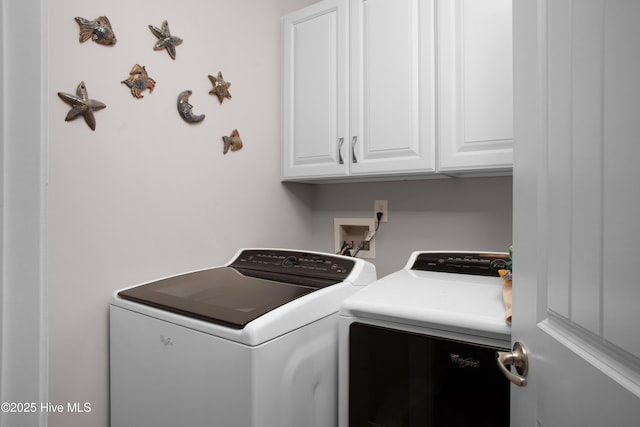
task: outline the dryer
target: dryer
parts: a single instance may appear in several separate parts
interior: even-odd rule
[[[339,306],[343,300],[376,278],[375,266],[363,260],[316,252],[260,248],[240,250],[226,265],[176,275],[116,291],[111,299],[110,318],[111,427],[256,427],[261,426],[294,427],[311,426],[334,427],[337,422],[337,371],[338,367],[337,324]]]
[[[496,351],[509,351],[511,333],[510,324],[506,322],[501,280],[497,271],[505,267],[509,257],[504,253],[472,252],[413,252],[403,269],[382,278],[345,300],[341,308],[339,321],[340,371],[339,427],[378,427],[476,426],[507,427],[509,423],[509,403],[510,383],[496,367]]]

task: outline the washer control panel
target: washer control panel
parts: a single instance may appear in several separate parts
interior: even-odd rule
[[[229,266],[233,267],[270,272],[274,273],[289,274],[301,276],[322,277],[339,280],[344,279],[349,275],[355,265],[354,261],[343,257],[330,255],[288,250],[247,249],[242,251],[239,255]]]
[[[454,252],[425,252],[418,255],[411,269],[414,270],[431,271],[488,276],[499,276],[498,270],[507,268],[510,259],[507,253]]]

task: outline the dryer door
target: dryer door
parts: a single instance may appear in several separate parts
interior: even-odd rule
[[[399,427],[464,426],[509,427],[510,382],[498,371],[495,360],[495,348],[358,323],[353,323],[350,328],[349,397],[349,426]]]

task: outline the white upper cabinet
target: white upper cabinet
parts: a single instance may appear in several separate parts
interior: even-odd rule
[[[283,17],[283,180],[379,179],[476,172],[509,171],[512,165],[512,99],[511,8],[509,0],[325,0]]]
[[[347,34],[347,0],[326,0],[283,17],[283,78],[282,169],[283,179],[293,179],[339,177],[348,175],[348,145],[346,141],[348,137]]]
[[[433,2],[428,0],[350,0],[350,115],[351,175],[422,173],[435,172],[435,34]]]
[[[438,170],[444,172],[451,172],[489,170],[511,170],[513,162],[513,109],[511,0],[447,0],[438,2],[438,41]]]

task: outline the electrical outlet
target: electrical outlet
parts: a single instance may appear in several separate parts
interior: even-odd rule
[[[375,200],[374,203],[374,217],[377,221],[377,214],[378,212],[382,212],[383,216],[382,214],[381,222],[388,222],[388,201],[386,200]]]

